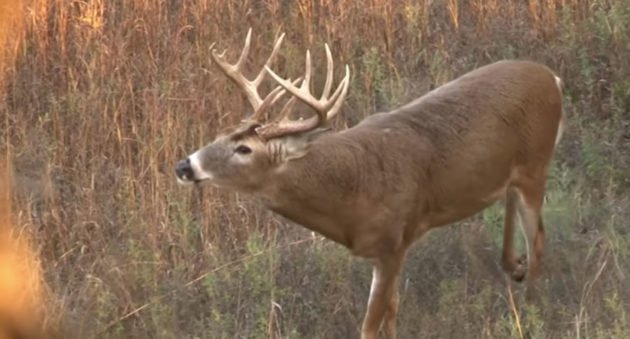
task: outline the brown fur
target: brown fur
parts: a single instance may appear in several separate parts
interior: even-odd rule
[[[524,61],[501,61],[475,70],[391,112],[374,114],[352,128],[336,133],[327,133],[301,145],[296,137],[266,141],[253,134],[242,141],[254,149],[251,164],[232,163],[225,150],[236,145],[217,142],[200,151],[204,171],[219,173],[221,169],[230,168],[229,173],[215,181],[222,186],[259,195],[270,209],[349,248],[354,255],[370,259],[374,264],[375,280],[362,330],[362,338],[376,338],[383,320],[387,338],[395,338],[399,275],[407,249],[428,230],[472,216],[501,198],[508,198],[503,258],[504,268],[517,280],[522,279],[525,271],[513,250],[513,221],[518,209],[528,215],[523,220],[531,251],[528,269],[528,290],[533,289],[532,280],[537,272],[544,239],[544,232],[540,213],[546,177],[562,115],[561,93],[553,73],[542,65]],[[291,145],[298,143],[299,156],[292,157]],[[270,156],[279,151],[287,156]]]

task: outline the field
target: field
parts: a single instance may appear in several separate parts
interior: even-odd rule
[[[12,230],[29,238],[48,296],[42,299],[48,325],[65,338],[357,338],[370,288],[371,270],[369,263],[351,257],[345,249],[265,210],[254,198],[205,186],[193,188],[177,185],[174,174],[175,162],[206,143],[223,127],[240,121],[250,108],[235,86],[210,63],[209,45],[215,41],[235,59],[249,27],[254,29],[251,63],[261,66],[278,32],[287,34],[276,68],[283,74],[301,74],[306,48],[313,54],[316,86],[325,78],[323,43],[328,41],[337,65],[349,63],[352,73],[350,92],[334,128],[340,131],[373,113],[397,107],[474,68],[504,58],[530,59],[546,64],[562,77],[568,126],[550,170],[544,210],[547,229],[540,301],[529,305],[524,302],[524,285],[513,284],[510,291],[500,267],[503,209],[500,204],[458,224],[430,232],[413,249],[403,271],[398,325],[400,338],[630,338],[630,54],[630,3],[626,0],[526,0],[348,1],[110,0],[75,1],[59,0],[4,1],[0,5],[0,149],[10,172],[13,206]]]

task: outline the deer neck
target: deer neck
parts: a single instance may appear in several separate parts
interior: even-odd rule
[[[348,237],[350,227],[354,227],[352,212],[357,210],[359,181],[361,177],[360,166],[356,166],[360,156],[343,144],[317,140],[304,156],[297,159],[290,160],[280,167],[260,194],[264,202],[268,208],[290,220],[321,234],[338,243],[348,246],[350,241]]]

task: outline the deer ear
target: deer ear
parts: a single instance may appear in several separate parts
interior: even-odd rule
[[[307,138],[307,142],[311,142],[315,140],[321,136],[332,130],[332,128],[330,127],[321,127],[305,133],[302,137],[303,137]]]
[[[321,127],[307,132],[292,136],[288,136],[284,138],[283,142],[286,148],[287,152],[286,161],[300,158],[304,156],[308,152],[308,148],[311,142],[315,140],[331,130],[331,127]]]

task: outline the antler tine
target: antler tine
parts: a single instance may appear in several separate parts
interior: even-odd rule
[[[283,40],[285,36],[285,33],[282,33],[276,40],[274,43],[274,46],[270,55],[265,63],[265,66],[270,66],[273,61],[277,55],[282,44]],[[265,70],[263,68],[252,82],[256,85],[254,86],[259,86],[262,81],[263,81],[266,74]]]
[[[331,109],[327,112],[326,120],[330,120],[336,116],[345,100],[348,91],[350,80],[350,74],[349,67],[346,63],[345,70],[345,75],[340,85],[335,92],[331,98],[334,103]],[[339,88],[341,90],[339,93]]]
[[[300,91],[301,90],[305,92],[310,92],[310,87],[312,68],[311,61],[310,50],[307,49],[306,54],[305,70],[305,74],[304,81],[300,87]]]
[[[245,43],[244,47],[235,66],[235,67],[237,71],[241,71],[241,67],[245,62],[249,54],[249,52],[251,45],[251,40],[252,28],[250,27],[246,36]]]
[[[323,91],[322,96],[327,98],[329,94],[332,87],[332,82],[334,67],[334,65],[331,52],[327,43],[325,43],[325,48],[327,60],[327,71],[326,80]]]

